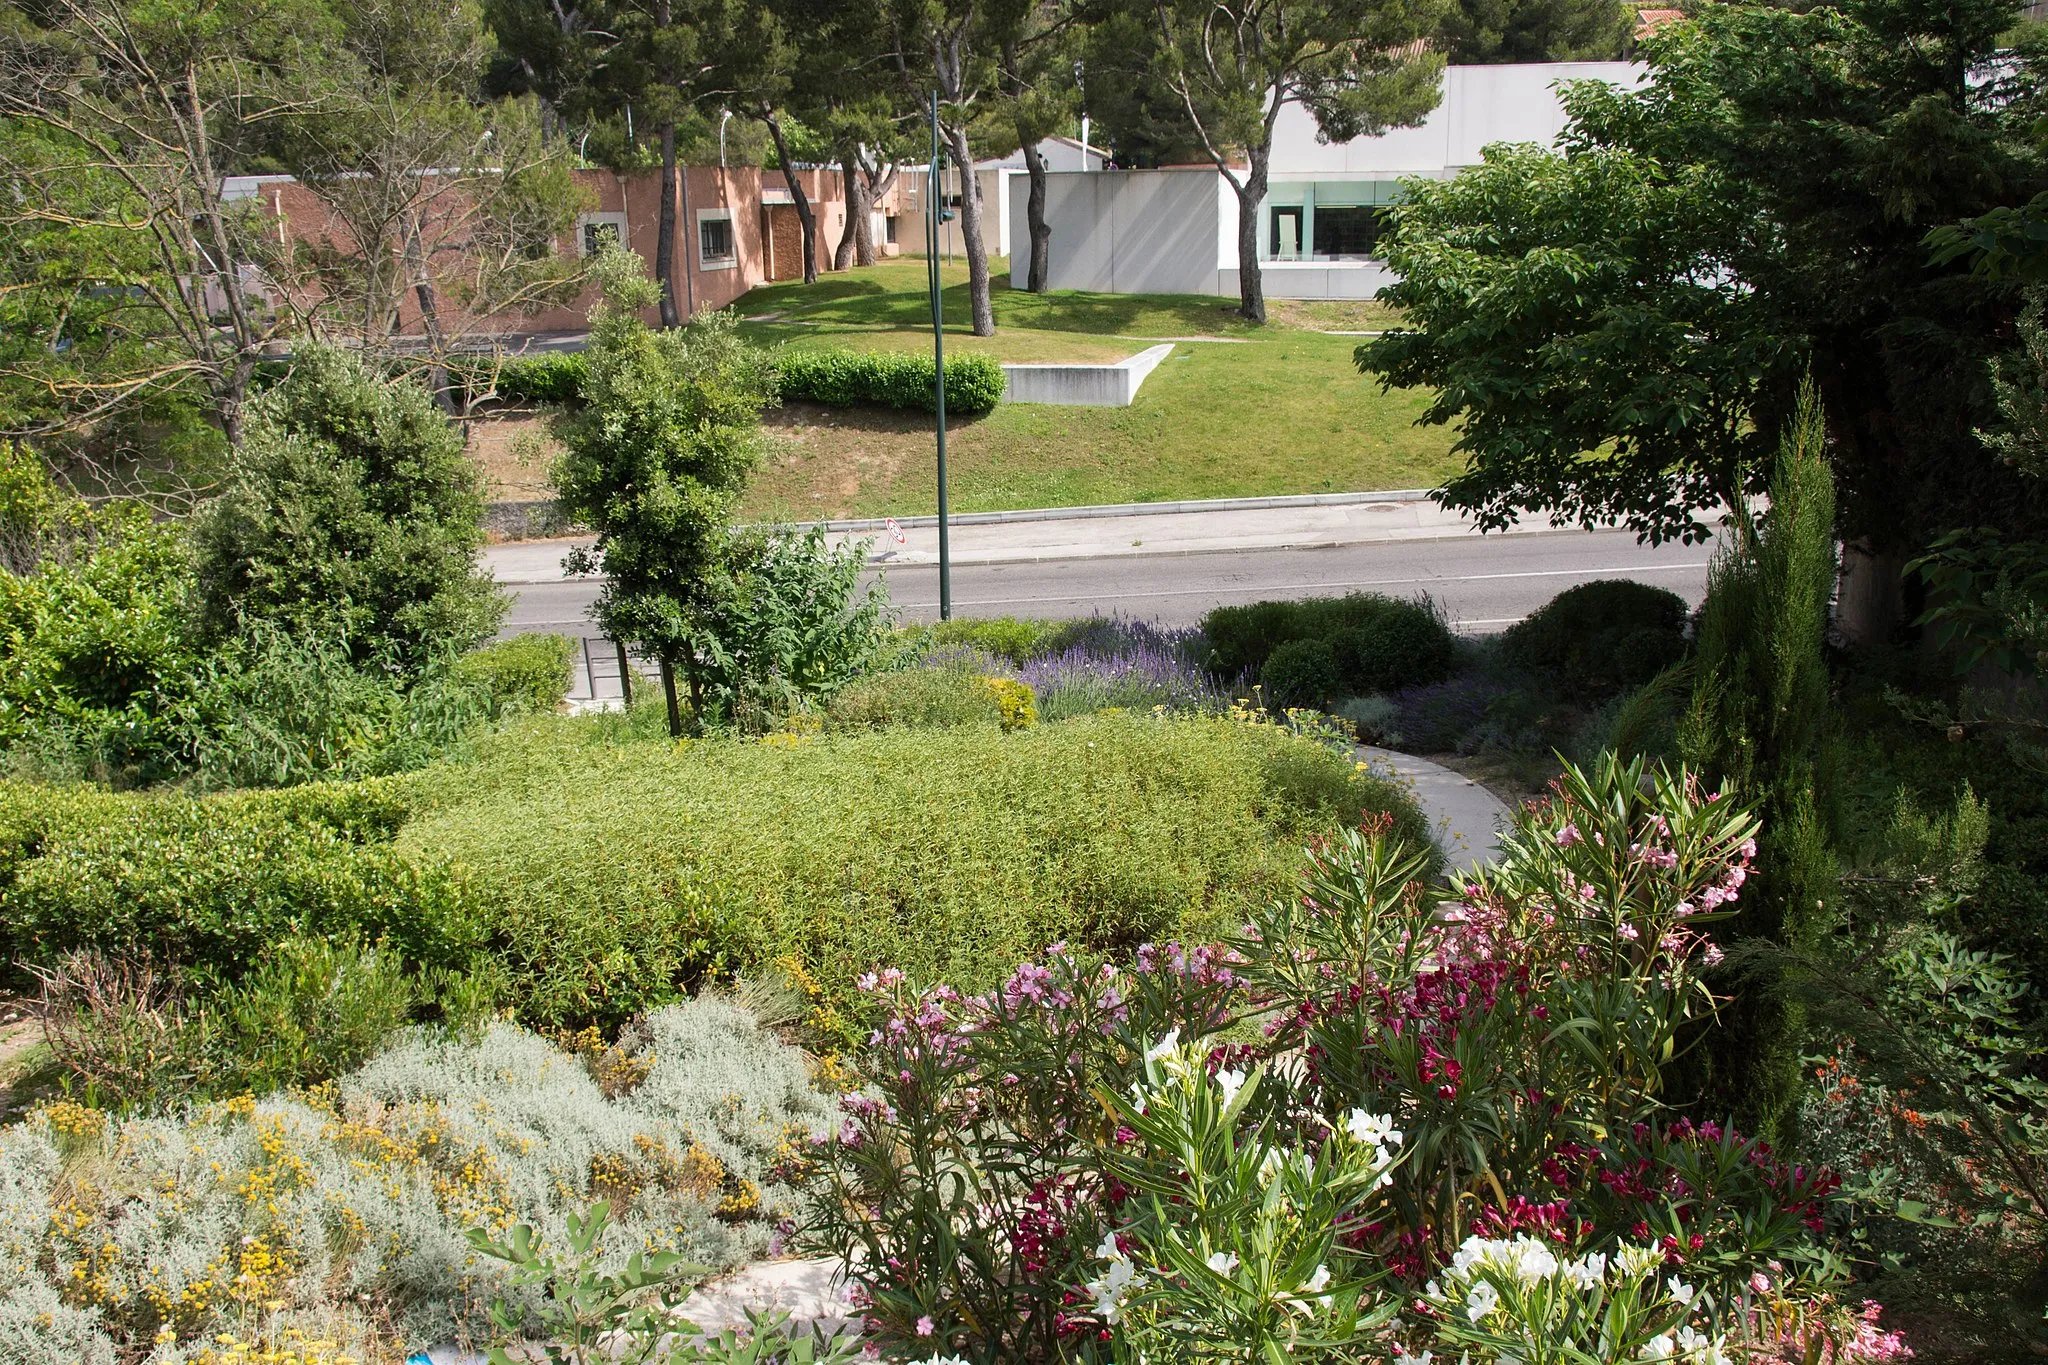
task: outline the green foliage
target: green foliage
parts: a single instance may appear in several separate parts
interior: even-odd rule
[[[487,1226],[468,1230],[467,1238],[474,1251],[510,1266],[513,1283],[538,1289],[543,1357],[551,1365],[583,1365],[595,1351],[623,1365],[843,1365],[858,1355],[857,1336],[831,1336],[815,1323],[809,1334],[791,1336],[787,1314],[747,1310],[748,1330],[701,1334],[679,1314],[694,1284],[712,1268],[690,1263],[676,1252],[632,1253],[621,1268],[607,1272],[600,1245],[612,1214],[609,1203],[600,1202],[568,1215],[566,1246],[558,1253],[527,1224],[515,1225],[500,1241]],[[502,1299],[493,1304],[493,1320],[505,1336],[523,1335],[527,1327],[524,1303],[515,1307]],[[490,1352],[491,1365],[513,1365],[514,1358],[501,1346]]]
[[[896,960],[972,989],[989,982],[1026,954],[1061,938],[1121,953],[1138,943],[1226,923],[1287,882],[1301,841],[1371,809],[1413,810],[1399,792],[1354,777],[1346,762],[1269,726],[1105,715],[1004,734],[994,725],[823,736],[789,744],[713,739],[669,747],[605,741],[624,721],[526,720],[488,744],[480,762],[417,777],[437,806],[401,831],[400,851],[488,872],[478,878],[523,1017],[547,1024],[619,1019],[675,996],[713,969],[752,967],[792,953],[842,1002],[859,971]]]
[[[472,387],[487,383],[499,398],[506,401],[563,405],[580,398],[588,373],[588,362],[581,352],[553,352],[507,359],[493,369],[479,367],[467,377]]]
[[[831,547],[820,528],[748,532],[734,534],[726,549],[725,576],[714,599],[699,615],[695,631],[696,658],[690,669],[693,705],[699,720],[727,720],[758,728],[764,719],[830,696],[879,657],[889,631],[886,588],[879,580],[862,589],[869,543],[850,541]]]
[[[8,782],[0,785],[0,949],[11,962],[50,963],[68,951],[88,948],[236,978],[259,960],[269,945],[291,935],[347,936],[382,942],[414,966],[474,971],[488,938],[466,875],[437,861],[401,857],[388,841],[404,810],[386,783],[338,784],[272,793],[127,795]]]
[[[935,411],[935,365],[931,355],[879,351],[784,349],[775,355],[778,394],[785,400],[804,400],[832,406],[874,406],[923,411]],[[949,416],[978,416],[993,410],[1002,398],[1007,384],[1000,364],[991,356],[973,353],[949,357],[946,366],[946,403]]]
[[[464,650],[495,632],[505,599],[474,561],[483,542],[481,482],[458,432],[419,384],[378,374],[348,352],[321,346],[302,348],[290,376],[250,403],[245,437],[234,453],[226,490],[200,513],[192,528],[199,622],[216,642],[261,623],[340,641],[354,662],[417,675],[437,653]]]
[[[1502,642],[1505,654],[1516,666],[1543,674],[1562,691],[1584,695],[1604,695],[1644,684],[1677,660],[1684,650],[1687,607],[1677,594],[1629,579],[1594,580],[1568,589],[1505,632]]]
[[[1284,707],[1324,707],[1344,689],[1344,670],[1332,642],[1321,639],[1294,639],[1276,646],[1260,673],[1261,684],[1272,703]]]
[[[601,562],[607,581],[592,611],[608,636],[642,645],[668,667],[680,667],[698,700],[710,650],[706,626],[727,585],[733,507],[757,455],[759,414],[772,395],[772,377],[761,356],[738,340],[731,312],[708,315],[687,328],[654,332],[638,314],[656,298],[636,256],[614,249],[597,266],[605,297],[593,314],[582,407],[557,415],[557,431],[565,447],[552,475],[564,511],[596,532],[595,548],[570,556],[575,567],[592,570]]]
[[[576,642],[569,636],[537,633],[519,635],[487,645],[460,657],[451,669],[455,680],[478,688],[488,699],[493,715],[520,710],[551,711],[560,706],[572,683]]]
[[[1222,677],[1257,676],[1280,705],[1323,703],[1345,696],[1437,682],[1449,675],[1456,662],[1456,642],[1435,606],[1426,599],[1403,601],[1372,593],[1353,593],[1342,597],[1260,602],[1215,608],[1204,619],[1202,629],[1209,646],[1209,667]],[[1269,660],[1280,660],[1278,675],[1268,676]]]
[[[423,992],[391,955],[363,948],[347,936],[337,942],[294,936],[273,943],[239,981],[225,984],[76,950],[42,971],[44,1034],[67,1085],[95,1108],[149,1108],[320,1083],[358,1066],[412,1019]]]
[[[1392,602],[1361,624],[1337,631],[1329,637],[1336,650],[1345,687],[1355,693],[1389,692],[1405,687],[1440,682],[1451,674],[1457,661],[1456,641],[1438,609],[1427,598],[1411,602]]]
[[[1691,706],[1680,727],[1679,745],[1686,759],[1757,803],[1764,822],[1758,879],[1723,936],[1805,948],[1827,931],[1836,871],[1833,850],[1837,749],[1824,651],[1835,579],[1835,505],[1818,397],[1808,387],[1782,447],[1768,510],[1758,525],[1741,524],[1734,542],[1714,560],[1698,625]],[[1797,1008],[1767,975],[1752,973],[1741,981],[1734,1004],[1721,1016],[1716,1046],[1695,1053],[1699,1084],[1718,1110],[1731,1110],[1767,1133],[1779,1133],[1797,1104],[1800,1028]]]
[[[384,775],[417,767],[456,749],[504,704],[485,679],[440,659],[430,661],[423,675],[409,681],[382,668],[357,666],[344,644],[327,637],[297,635],[264,622],[198,659],[173,718],[176,763],[203,788],[286,786],[323,779]],[[46,760],[44,775],[66,776]]]
[[[1620,521],[1656,539],[1705,540],[1712,527],[1696,513],[1761,490],[1803,370],[1823,393],[1845,536],[1896,554],[1953,525],[2039,526],[2044,506],[1973,434],[1992,420],[1984,362],[2006,346],[2019,299],[2005,282],[1929,264],[1928,230],[2026,201],[2048,187],[2048,146],[2033,131],[2042,109],[2041,44],[2006,42],[2018,11],[2009,0],[1974,0],[1929,10],[1909,0],[1871,0],[1846,7],[1707,6],[1641,44],[1650,79],[1628,90],[1588,81],[1566,86],[1568,124],[1556,153],[1528,145],[1493,147],[1482,165],[1447,181],[1410,180],[1384,249],[1410,326],[1360,346],[1359,365],[1393,386],[1431,385],[1439,395],[1424,420],[1459,424],[1471,467],[1446,485],[1447,501],[1495,527],[1530,509],[1591,525]],[[1932,64],[1901,60],[1906,50],[1942,52]]]
[[[927,728],[967,725],[1000,727],[1001,718],[996,699],[983,680],[985,676],[968,659],[957,666],[923,666],[880,672],[855,680],[831,699],[826,712],[833,728],[855,730],[897,726]]]
[[[1611,0],[1461,0],[1452,6],[1446,22],[1447,58],[1453,64],[1522,63],[1619,59],[1635,22],[1633,11]]]
[[[1065,623],[1036,619],[1023,619],[1005,616],[989,618],[956,617],[951,620],[904,628],[927,646],[966,646],[981,650],[1013,665],[1021,665],[1054,645]]]

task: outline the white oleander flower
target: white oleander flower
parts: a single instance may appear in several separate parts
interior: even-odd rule
[[[1614,1263],[1617,1270],[1628,1279],[1638,1279],[1652,1273],[1664,1264],[1664,1252],[1653,1246],[1625,1245],[1618,1250]]]
[[[1498,1305],[1498,1292],[1491,1283],[1483,1280],[1473,1285],[1468,1297],[1465,1309],[1468,1319],[1476,1323],[1491,1313]]]
[[[1144,1057],[1145,1062],[1163,1061],[1177,1051],[1179,1044],[1179,1031],[1177,1027],[1170,1030],[1145,1052]]]
[[[1221,1276],[1230,1276],[1239,1266],[1241,1260],[1233,1253],[1220,1251],[1211,1255],[1206,1262],[1209,1269]]]
[[[1676,1348],[1674,1336],[1670,1332],[1652,1338],[1643,1345],[1638,1354],[1640,1360],[1657,1362],[1673,1360]]]
[[[1589,1290],[1599,1284],[1604,1277],[1608,1258],[1604,1253],[1593,1253],[1563,1266],[1563,1273],[1578,1289]]]
[[[1346,1122],[1346,1130],[1349,1135],[1360,1142],[1375,1146],[1398,1145],[1402,1140],[1402,1133],[1392,1128],[1393,1119],[1389,1116],[1368,1114],[1364,1109],[1354,1108],[1349,1111]]]
[[[1095,1253],[1097,1258],[1112,1261],[1122,1261],[1128,1259],[1118,1246],[1116,1232],[1111,1229],[1105,1236]]]
[[[1673,1299],[1682,1306],[1690,1306],[1695,1296],[1695,1289],[1675,1275],[1668,1278],[1668,1288]]]
[[[1326,1264],[1319,1264],[1314,1272],[1304,1284],[1304,1291],[1310,1294],[1319,1294],[1329,1283],[1331,1279],[1331,1274]]]
[[[1246,1072],[1226,1069],[1217,1071],[1215,1079],[1222,1092],[1222,1105],[1226,1111],[1234,1104],[1246,1081]]]

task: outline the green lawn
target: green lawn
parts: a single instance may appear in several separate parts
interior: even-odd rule
[[[997,336],[970,336],[964,265],[944,269],[948,350],[984,352],[1010,362],[1122,359],[1164,338],[1218,338],[1182,341],[1145,383],[1134,406],[1122,409],[1003,405],[985,419],[949,423],[950,502],[956,511],[1433,486],[1456,469],[1451,432],[1412,425],[1427,400],[1422,393],[1383,394],[1350,363],[1356,338],[1324,333],[1384,326],[1391,315],[1377,303],[1275,303],[1275,320],[1260,328],[1236,319],[1231,301],[1207,297],[1023,292],[996,277]],[[771,417],[775,449],[748,496],[749,516],[801,518],[925,513],[936,509],[930,418],[919,414],[835,410],[795,404]],[[747,336],[767,344],[921,350],[931,345],[921,259],[823,277],[816,285],[780,284],[751,291],[738,302]]]

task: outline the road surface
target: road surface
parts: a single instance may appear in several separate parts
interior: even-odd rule
[[[1576,583],[1598,578],[1626,577],[1669,588],[1696,605],[1703,594],[1710,546],[1640,546],[1630,532],[1564,532],[1338,545],[1320,548],[1113,556],[961,566],[951,576],[956,616],[1066,617],[1118,613],[1171,625],[1193,625],[1214,605],[1371,590],[1399,597],[1425,593],[1441,604],[1454,628],[1473,634],[1500,630]],[[596,634],[586,614],[600,587],[592,580],[521,584],[503,630],[508,634],[544,631]],[[882,569],[892,601],[906,621],[938,618],[937,567],[918,563]]]

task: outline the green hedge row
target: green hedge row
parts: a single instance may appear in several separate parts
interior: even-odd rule
[[[885,730],[776,743],[719,739],[676,746],[635,738],[630,717],[593,722],[532,715],[486,741],[477,758],[395,778],[197,797],[0,782],[0,960],[34,966],[79,946],[138,955],[231,983],[286,937],[385,943],[410,964],[459,974],[536,1026],[612,1024],[683,995],[712,973],[753,970],[791,954],[813,971],[848,1018],[857,1014],[856,973],[889,964],[977,989],[993,984],[1020,959],[1061,938],[1119,954],[1144,941],[1215,933],[1238,923],[1248,906],[1289,889],[1305,842],[1381,809],[1420,839],[1428,827],[1410,800],[1316,745],[1271,727],[1108,714],[1005,734],[997,726]]]
[[[935,409],[935,363],[930,355],[891,352],[842,350],[824,351],[794,350],[782,352],[776,361],[780,397],[837,406],[873,406],[930,411]],[[992,410],[1002,398],[1006,382],[1000,363],[982,354],[950,357],[946,366],[946,401],[949,414],[978,415]]]
[[[875,406],[928,411],[934,410],[934,362],[929,355],[892,352],[784,350],[775,360],[780,397],[835,406]],[[479,366],[470,381],[477,388],[492,382],[499,397],[511,402],[560,403],[576,398],[588,369],[581,353],[555,353],[506,360],[495,370],[495,381],[487,367]],[[984,355],[963,355],[948,359],[946,400],[949,413],[971,416],[991,411],[1003,396],[1005,381],[1000,363]]]

